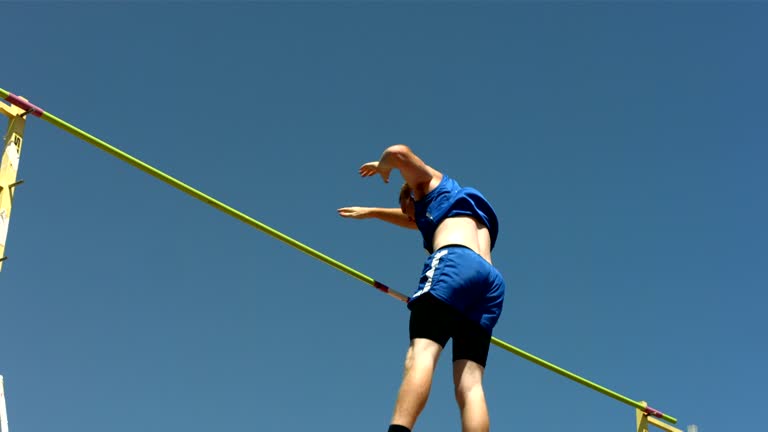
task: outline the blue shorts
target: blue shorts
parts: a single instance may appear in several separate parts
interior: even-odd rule
[[[478,323],[490,334],[499,319],[502,309],[505,290],[505,283],[499,271],[478,254],[465,246],[451,245],[439,249],[428,257],[422,271],[418,289],[409,300],[409,304],[420,295],[427,292],[446,303],[471,320]]]

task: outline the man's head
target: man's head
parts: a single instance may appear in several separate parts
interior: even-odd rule
[[[415,221],[415,201],[413,196],[413,192],[411,188],[408,183],[404,183],[400,190],[399,199],[401,210],[404,214],[408,216],[409,220]]]

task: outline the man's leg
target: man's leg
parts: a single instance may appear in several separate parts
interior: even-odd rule
[[[489,432],[489,416],[483,389],[482,385],[482,381],[484,370],[483,366],[471,360],[462,359],[454,361],[454,373],[455,393],[456,399],[460,409],[462,421],[462,432]]]
[[[416,420],[426,404],[430,391],[434,370],[438,359],[443,347],[438,343],[428,339],[420,338],[412,339],[406,356],[403,380],[398,395],[391,424],[403,426],[412,430]]]
[[[482,382],[490,346],[491,334],[479,324],[468,319],[460,318],[461,322],[454,337],[453,346],[453,368],[456,399],[461,413],[463,432],[487,432],[489,428],[489,417]]]

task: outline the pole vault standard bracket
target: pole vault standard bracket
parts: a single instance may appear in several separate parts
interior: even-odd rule
[[[5,253],[12,206],[16,187],[24,182],[17,179],[24,131],[26,121],[25,115],[37,112],[29,106],[25,109],[15,105],[10,105],[0,102],[0,110],[8,119],[8,125],[3,138],[4,143],[2,157],[0,161],[0,271],[6,258]],[[17,96],[17,101],[24,105],[27,101],[23,98]]]
[[[645,401],[639,402],[646,407],[644,410],[636,409],[636,432],[649,432],[649,424],[667,432],[683,432],[683,431],[668,424],[654,417],[656,411],[649,407]]]

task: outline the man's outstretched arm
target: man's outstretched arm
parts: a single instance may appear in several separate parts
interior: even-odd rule
[[[413,221],[398,208],[384,208],[362,207],[344,207],[337,210],[339,215],[346,218],[361,219],[375,218],[392,224],[411,229],[418,229],[414,221]]]

